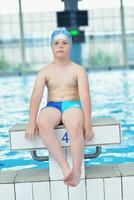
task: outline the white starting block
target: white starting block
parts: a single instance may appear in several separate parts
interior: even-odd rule
[[[121,133],[120,124],[114,119],[109,118],[105,118],[103,119],[99,119],[93,120],[92,125],[94,133],[94,138],[89,142],[85,142],[85,146],[98,146],[107,145],[120,144],[121,142]],[[15,150],[27,150],[31,151],[39,149],[44,149],[45,147],[39,135],[36,135],[34,139],[31,141],[26,140],[25,135],[27,124],[16,124],[16,125],[12,127],[9,131],[10,144],[10,148],[12,151]],[[70,164],[71,166],[71,156],[70,151],[68,147],[70,146],[68,134],[65,129],[64,126],[57,126],[55,130],[57,136],[59,140],[65,154],[65,156],[67,160]],[[58,165],[52,157],[53,156],[49,155],[49,166],[50,180],[61,180],[63,177],[61,170]],[[81,179],[85,179],[85,173],[84,160],[83,162]]]
[[[96,146],[114,144],[120,144],[121,142],[121,135],[120,124],[114,119],[109,118],[105,118],[103,119],[99,119],[93,120],[92,125],[94,133],[94,137],[91,141],[87,142],[85,142],[85,146]],[[16,125],[12,127],[9,131],[10,143],[10,149],[13,150],[29,150],[40,149],[44,149],[45,147],[41,139],[37,134],[34,139],[35,140],[30,141],[26,140],[25,135],[27,124],[16,124]],[[56,134],[62,147],[69,147],[70,145],[69,138],[67,133],[63,125],[59,126],[57,126],[55,130],[56,132]]]
[[[5,174],[0,174],[0,191],[2,200],[44,200],[44,198],[48,200],[88,200],[104,200],[107,196],[106,200],[109,200],[109,193],[110,195],[110,200],[116,200],[114,199],[122,200],[121,194],[122,194],[121,185],[121,180],[119,172],[114,167],[98,167],[95,171],[95,167],[86,168],[85,171],[84,160],[82,166],[82,173],[80,182],[77,187],[69,187],[64,184],[63,180],[63,176],[59,167],[50,154],[49,156],[49,169],[37,170],[21,170],[16,172],[16,174],[10,174],[6,174],[7,178],[5,181]],[[106,118],[102,119],[93,120],[92,123],[94,134],[94,138],[89,143],[85,142],[85,146],[95,146],[99,147],[105,145],[112,145],[121,143],[121,132],[120,125],[117,121],[113,119]],[[10,146],[11,151],[15,151],[24,150],[33,152],[39,149],[45,149],[44,145],[39,135],[36,135],[35,138],[31,141],[26,140],[25,135],[27,124],[17,124],[9,130]],[[63,126],[58,126],[55,130],[57,136],[59,140],[65,154],[67,161],[71,164],[71,156],[69,148],[70,143],[69,142],[68,134]],[[108,175],[103,173],[108,171]],[[109,179],[106,177],[112,177]],[[129,199],[122,199],[127,200]]]

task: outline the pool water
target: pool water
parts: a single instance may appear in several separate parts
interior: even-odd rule
[[[116,70],[114,71],[101,71],[93,72],[93,71],[89,73],[89,79],[91,96],[92,104],[92,117],[99,118],[103,117],[104,118],[109,117],[117,119],[121,123],[122,135],[122,144],[118,145],[114,145],[106,146],[102,147],[102,154],[97,158],[85,161],[87,165],[93,165],[108,164],[119,163],[134,162],[134,98],[134,70]],[[48,162],[44,162],[34,161],[31,157],[30,152],[20,151],[11,152],[9,148],[9,138],[8,131],[11,127],[17,123],[27,122],[28,118],[28,112],[29,102],[31,94],[35,79],[34,75],[30,76],[25,76],[3,77],[0,78],[0,170],[14,169],[14,170],[30,168],[48,168]],[[46,101],[47,91],[45,90],[44,96],[42,101],[41,106],[45,105]],[[85,152],[94,153],[95,148],[91,147],[86,149],[85,148]],[[47,155],[47,151],[39,151],[39,154]]]

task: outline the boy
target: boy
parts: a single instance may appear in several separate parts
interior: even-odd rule
[[[39,71],[35,83],[30,102],[29,123],[26,133],[26,138],[31,140],[38,129],[41,137],[50,154],[55,158],[62,170],[64,177],[64,181],[66,185],[72,186],[76,186],[80,181],[81,172],[81,168],[84,152],[84,135],[86,140],[90,140],[93,138],[93,134],[91,126],[91,105],[89,89],[88,80],[87,74],[83,68],[70,60],[70,52],[72,44],[72,39],[70,33],[64,29],[59,29],[54,31],[51,37],[51,46],[54,57],[54,61]],[[63,123],[69,135],[70,140],[70,144],[73,166],[73,168],[71,169],[64,156],[60,145],[56,137],[54,130],[58,124]],[[41,109],[37,121],[37,116],[45,85],[48,90],[47,104],[45,108]]]

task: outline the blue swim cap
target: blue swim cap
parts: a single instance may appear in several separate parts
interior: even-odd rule
[[[62,38],[67,40],[71,46],[72,44],[72,37],[70,33],[64,28],[59,28],[61,29],[57,29],[52,33],[51,38],[51,46],[53,42],[55,39],[62,39]]]

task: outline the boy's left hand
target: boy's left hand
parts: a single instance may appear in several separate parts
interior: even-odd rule
[[[84,126],[84,136],[87,142],[91,140],[93,140],[91,139],[95,136],[94,135],[91,125],[88,123],[87,122]]]

